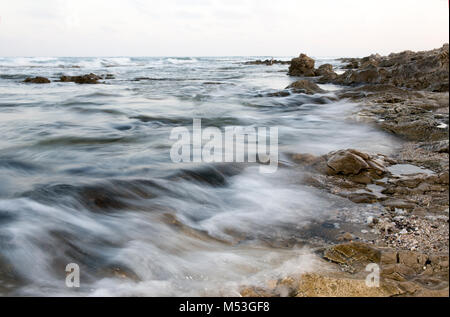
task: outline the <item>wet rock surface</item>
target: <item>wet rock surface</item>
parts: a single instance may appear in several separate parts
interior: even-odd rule
[[[29,77],[24,80],[24,83],[44,84],[51,83],[51,81],[47,78],[37,76],[39,77]]]
[[[322,89],[316,84],[310,81],[306,80],[299,80],[286,87],[286,89],[291,89],[295,93],[301,93],[310,94],[321,93],[326,92]]]
[[[394,251],[390,249],[376,247],[363,243],[349,243],[329,247],[318,252],[323,262],[327,262],[322,271],[301,274],[297,276],[284,277],[268,283],[266,287],[243,287],[240,294],[245,297],[285,296],[298,297],[387,297],[422,296],[447,297],[449,293],[448,278],[448,254],[437,254],[431,255],[424,253],[405,251]],[[379,274],[379,285],[369,284],[374,280],[367,280],[369,268],[375,268]]]
[[[258,60],[245,62],[244,65],[264,65],[271,66],[275,64],[286,65],[292,64],[291,63],[290,61],[286,61],[271,59],[267,59],[265,60]]]
[[[362,208],[357,215],[353,207],[337,205],[319,231],[329,231],[329,238],[318,240],[316,252],[325,265],[311,273],[305,273],[294,276],[283,276],[263,287],[244,287],[241,291],[242,296],[439,296],[449,296],[448,252],[449,238],[449,184],[448,115],[449,111],[448,74],[449,68],[448,43],[441,48],[423,52],[408,51],[382,56],[376,54],[363,58],[341,59],[347,70],[341,75],[335,73],[332,66],[326,64],[316,69],[310,58],[303,54],[292,61],[289,74],[295,76],[313,77],[310,82],[341,84],[342,88],[336,92],[337,99],[358,103],[358,107],[351,119],[368,123],[397,136],[404,141],[401,147],[388,156],[377,153],[367,153],[354,149],[344,149],[319,156],[308,153],[293,154],[291,158],[304,175],[300,182],[321,190],[331,195],[337,195]],[[365,281],[368,274],[365,269],[370,264],[379,265],[381,278],[379,287],[368,287]]]
[[[347,85],[358,84],[391,84],[395,86],[413,89],[440,92],[448,92],[449,79],[449,46],[446,44],[440,48],[429,51],[418,52],[406,51],[399,53],[393,53],[387,56],[373,55],[360,59],[351,59],[347,65],[348,71],[333,80],[334,83]]]
[[[92,73],[88,74],[79,76],[61,76],[60,79],[61,82],[73,82],[79,84],[98,84],[102,77],[99,76]]]
[[[368,86],[364,86],[352,89],[344,89],[338,93],[339,98],[343,99],[347,99],[360,104],[360,108],[355,115],[355,119],[368,122],[377,125],[382,129],[409,141],[434,142],[440,152],[445,152],[446,148],[445,143],[441,143],[440,148],[437,142],[448,138],[449,133],[448,126],[449,121],[448,112],[448,104],[449,96],[448,92],[441,92],[413,91],[392,86],[393,85],[380,85]]]

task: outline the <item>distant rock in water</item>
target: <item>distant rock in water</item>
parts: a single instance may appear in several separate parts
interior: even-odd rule
[[[272,60],[267,59],[263,61],[262,60],[250,61],[243,63],[246,65],[264,65],[271,66],[275,64],[288,65],[292,62],[288,61],[276,60]]]
[[[291,60],[291,65],[289,68],[289,75],[294,76],[300,76],[311,77],[315,76],[315,74],[314,67],[315,63],[314,59],[311,58],[304,54],[300,54],[300,56]]]
[[[74,82],[80,84],[96,84],[100,83],[97,81],[103,78],[92,73],[89,74],[80,76],[61,76],[60,79],[61,82]]]
[[[320,80],[319,78],[319,83],[326,83],[334,80],[339,76],[334,72],[333,67],[331,64],[324,64],[319,67],[319,68],[315,70],[315,75],[317,76],[321,76]]]
[[[50,83],[52,82],[47,78],[37,76],[39,77],[33,77],[35,78],[29,77],[24,80],[25,84],[26,83],[45,84]]]
[[[310,81],[306,80],[299,80],[286,87],[286,89],[292,89],[295,93],[299,93],[312,94],[324,92],[324,90],[322,89],[316,84]]]

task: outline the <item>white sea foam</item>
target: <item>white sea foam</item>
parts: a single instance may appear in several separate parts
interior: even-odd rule
[[[184,64],[188,64],[197,63],[198,61],[197,59],[193,58],[168,58],[166,61],[171,64],[177,64],[175,65]]]

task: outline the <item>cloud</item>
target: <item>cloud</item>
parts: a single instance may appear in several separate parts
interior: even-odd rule
[[[345,0],[337,1],[331,0],[309,1],[287,0],[167,0],[91,0],[87,1],[73,0],[17,0],[0,3],[1,22],[0,27],[1,54],[5,56],[18,55],[75,56],[98,55],[159,55],[296,55],[302,51],[314,56],[363,55],[375,52],[384,53],[406,49],[428,49],[439,46],[448,39],[448,6],[446,1],[392,0],[369,1]]]

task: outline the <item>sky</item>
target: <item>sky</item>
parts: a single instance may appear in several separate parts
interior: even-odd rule
[[[0,0],[0,56],[294,56],[302,52],[312,56],[364,56],[374,53],[386,54],[406,50],[425,50],[440,47],[449,41],[449,17],[447,0],[232,0],[6,0]]]

